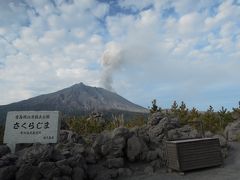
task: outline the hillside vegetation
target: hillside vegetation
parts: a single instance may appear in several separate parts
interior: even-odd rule
[[[189,109],[186,104],[182,101],[179,105],[175,100],[172,105],[169,109],[165,110],[158,106],[156,100],[154,99],[150,108],[149,107],[149,112],[152,114],[156,112],[159,112],[163,114],[163,116],[172,117],[176,117],[180,120],[180,124],[183,126],[188,124],[200,131],[209,131],[213,133],[217,133],[222,134],[226,126],[230,123],[237,119],[240,114],[240,107],[234,108],[230,111],[223,107],[218,111],[214,111],[213,107],[210,105],[208,109],[204,112],[200,112],[195,108]],[[124,117],[119,115],[120,116],[113,116],[113,118],[103,122],[96,118],[90,117],[76,117],[68,119],[67,123],[70,129],[80,134],[99,133],[105,130],[111,130],[121,126],[131,128],[138,126],[139,127],[146,125],[148,121],[146,117],[142,116],[136,116],[134,119],[126,121],[125,122]]]
[[[1,156],[0,180],[8,180],[5,175],[11,171],[11,179],[18,179],[28,177],[40,177],[37,179],[51,179],[63,177],[70,179],[78,179],[99,180],[110,180],[135,175],[140,173],[151,174],[159,170],[167,167],[167,161],[166,140],[174,140],[199,138],[203,137],[202,130],[214,132],[206,132],[205,137],[219,139],[219,143],[221,150],[219,153],[224,159],[229,155],[229,149],[228,140],[221,134],[226,125],[238,117],[239,108],[235,108],[231,113],[224,108],[216,113],[211,106],[205,113],[199,112],[194,108],[189,111],[183,101],[179,106],[175,101],[170,109],[164,110],[158,107],[156,100],[152,100],[152,105],[149,109],[150,112],[147,119],[143,116],[137,116],[131,120],[127,121],[124,119],[124,115],[113,115],[108,119],[101,113],[92,113],[87,117],[71,117],[62,122],[62,131],[61,129],[58,143],[52,144],[42,144],[36,143],[28,147],[21,149],[21,153],[11,154],[9,148],[5,145],[1,145],[2,159]],[[240,122],[236,121],[230,124],[240,128]],[[234,136],[236,131],[230,131],[230,137],[235,138]]]
[[[195,108],[189,109],[186,104],[182,101],[179,105],[175,100],[169,109],[165,110],[158,106],[156,100],[154,99],[151,106],[149,109],[150,115],[156,112],[160,112],[163,116],[170,117],[175,117],[179,119],[181,126],[189,125],[200,131],[206,132],[207,131],[214,133],[222,134],[225,128],[228,124],[232,122],[240,116],[240,107],[234,108],[230,111],[223,107],[219,111],[215,111],[211,105],[205,112],[200,112]],[[77,116],[65,118],[65,123],[68,125],[64,127],[69,129],[79,134],[83,135],[87,135],[93,133],[100,133],[105,130],[112,130],[118,127],[127,127],[125,128],[141,127],[147,124],[148,120],[146,116],[138,114],[130,120],[125,120],[123,115],[112,115],[112,117],[108,116],[105,118],[103,114],[99,115],[90,114],[89,116]],[[0,126],[0,143],[2,143],[4,128],[3,126]]]
[[[208,109],[206,111],[202,112],[201,112],[195,108],[189,109],[185,103],[182,101],[179,105],[175,100],[173,103],[171,107],[167,110],[162,110],[162,108],[158,107],[155,100],[152,101],[152,106],[150,109],[150,113],[159,112],[166,114],[164,115],[178,117],[180,121],[181,124],[184,125],[188,124],[197,128],[202,125],[202,128],[206,131],[210,131],[214,133],[221,132],[222,132],[229,123],[232,122],[239,117],[240,113],[240,104],[238,108],[234,108],[230,111],[223,107],[218,111],[214,111],[213,107],[210,105]]]

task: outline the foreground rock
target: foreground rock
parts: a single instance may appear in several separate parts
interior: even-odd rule
[[[11,152],[10,151],[10,150],[8,146],[4,145],[0,145],[0,158],[5,155]]]
[[[155,113],[157,114],[152,117],[154,117],[158,120],[154,120],[154,118],[150,118],[151,122],[149,128],[147,132],[149,136],[151,141],[157,143],[161,143],[165,140],[164,139],[168,138],[168,132],[173,129],[179,128],[180,127],[179,122],[177,118],[172,118],[166,117],[160,118],[163,116],[159,113]],[[155,125],[152,125],[153,124]]]
[[[21,166],[23,164],[29,164],[37,166],[40,162],[50,161],[53,156],[53,147],[52,145],[48,145],[34,144],[32,147],[26,148],[19,152],[18,153],[20,157],[17,162],[18,166]]]
[[[0,168],[0,179],[3,180],[10,180],[15,179],[15,175],[17,171],[17,167],[14,165],[10,166],[7,166]]]
[[[36,144],[18,151],[15,155],[11,154],[7,146],[0,146],[0,180],[7,180],[14,179],[19,180],[26,180],[31,179],[38,180],[42,179],[67,180],[107,180],[130,176],[136,173],[144,173],[150,175],[159,169],[166,166],[166,153],[164,144],[166,140],[170,140],[192,138],[199,137],[198,132],[189,126],[180,127],[179,122],[177,118],[165,117],[160,113],[156,113],[151,116],[147,125],[130,129],[122,127],[117,128],[112,131],[105,131],[99,134],[92,135],[84,138],[77,134],[70,131],[61,131],[61,136],[59,144],[48,144],[46,145]],[[223,136],[215,135],[220,141],[221,146],[227,153],[227,142]],[[214,135],[209,133],[211,137]]]
[[[191,127],[192,126],[186,125],[180,128],[172,129],[168,131],[168,138],[169,140],[182,139],[195,138],[199,138],[202,136],[196,131],[198,130],[196,130]]]
[[[217,138],[218,138],[220,143],[221,151],[223,159],[225,159],[228,155],[229,149],[230,147],[228,142],[224,136],[223,135],[219,135],[217,134],[210,137]]]
[[[140,159],[140,155],[143,153],[148,151],[148,148],[145,142],[140,138],[135,135],[132,136],[132,137],[128,139],[127,144],[127,158],[131,161],[139,160]]]
[[[231,123],[226,127],[224,132],[225,136],[226,137],[227,137],[229,141],[240,141],[240,120],[237,120]]]

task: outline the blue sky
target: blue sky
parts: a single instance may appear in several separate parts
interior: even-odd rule
[[[6,104],[29,98],[38,95],[55,91],[80,82],[93,86],[99,86],[113,91],[132,101],[145,107],[150,106],[152,99],[157,99],[159,105],[165,108],[170,106],[174,100],[183,101],[190,107],[194,106],[202,110],[206,110],[210,104],[216,109],[224,106],[230,109],[237,106],[240,98],[240,0],[181,0],[177,1],[161,0],[65,0],[5,0],[0,2],[0,104]]]

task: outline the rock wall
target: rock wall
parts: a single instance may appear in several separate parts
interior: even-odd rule
[[[110,132],[106,131],[99,134],[83,137],[70,131],[61,131],[60,140],[58,144],[48,144],[44,145],[38,144],[33,144],[32,146],[21,149],[14,154],[11,154],[8,147],[4,145],[0,145],[0,180],[10,180],[14,179],[19,180],[39,180],[41,179],[48,180],[52,179],[57,180],[102,180],[115,179],[118,177],[130,176],[137,173],[144,173],[151,174],[156,170],[165,167],[166,163],[165,148],[164,142],[168,139],[182,139],[199,137],[198,132],[189,126],[180,127],[178,119],[174,118],[164,117],[159,113],[155,113],[150,117],[147,125],[143,127],[138,127],[131,129],[121,127],[117,128]],[[221,135],[221,144],[223,147],[227,146],[225,139]]]
[[[233,141],[240,141],[240,119],[238,119],[231,123],[226,127],[224,133],[226,138],[227,136],[228,140]]]

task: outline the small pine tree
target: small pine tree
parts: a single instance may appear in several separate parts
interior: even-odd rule
[[[235,120],[239,118],[240,118],[240,105],[240,101],[238,102],[239,106],[239,107],[236,108],[232,108],[233,112],[232,110],[232,116],[234,120],[235,118]]]
[[[182,101],[181,104],[178,109],[178,116],[180,119],[180,123],[183,124],[187,124],[188,122],[188,110],[185,103]]]
[[[174,101],[171,107],[171,111],[174,115],[178,115],[177,114],[178,105],[176,101]]]
[[[225,118],[227,111],[227,109],[222,106],[221,108],[222,109],[218,111],[219,119],[219,124],[220,128],[223,128],[223,126]]]
[[[212,113],[210,112],[214,112],[214,110],[212,106],[210,105],[207,111],[207,112]]]
[[[156,100],[155,98],[152,102],[152,106],[150,110],[151,113],[153,113],[157,111],[158,107],[156,101]]]
[[[161,107],[159,107],[157,106],[157,102],[155,98],[152,102],[152,106],[150,110],[150,114],[151,112],[152,114],[156,112],[161,112],[162,111]]]
[[[222,105],[222,108],[218,111],[219,119],[219,130],[223,131],[228,124],[233,121],[233,119],[231,113],[226,109],[228,108],[224,108]]]
[[[202,131],[200,132],[204,133],[203,130],[204,132],[202,125],[202,123],[200,119],[201,115],[195,107],[194,107],[190,110],[189,114],[188,119],[189,117],[189,121],[192,123],[190,125],[199,131]]]
[[[200,117],[200,113],[198,111],[194,106],[190,111],[189,116],[189,120],[194,121],[194,120],[199,118]]]
[[[218,131],[219,129],[219,119],[217,115],[214,111],[213,107],[210,105],[206,112],[206,114],[205,112],[202,116],[203,125],[205,130],[208,130],[214,133]]]

